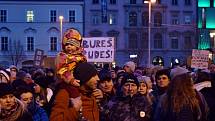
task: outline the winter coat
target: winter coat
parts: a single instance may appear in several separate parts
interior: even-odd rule
[[[173,112],[173,110],[170,105],[168,108],[166,108],[164,107],[163,102],[165,96],[167,96],[166,94],[162,95],[158,103],[155,114],[154,115],[153,121],[206,121],[207,113],[208,109],[207,107],[207,103],[205,101],[203,96],[198,92],[197,93],[197,99],[198,99],[200,103],[199,105],[200,105],[198,109],[197,108],[193,109],[188,105],[184,105],[177,114],[176,112]]]
[[[51,110],[50,121],[77,121],[80,117],[79,113],[72,105],[71,99],[70,98],[73,92],[70,91],[68,87],[67,87],[59,89],[55,97],[55,98],[52,109]],[[80,91],[82,103],[82,113],[84,117],[90,121],[99,121],[99,112],[97,104],[95,98],[85,91],[83,90],[81,91]],[[67,85],[67,86],[72,87],[71,85]]]
[[[50,117],[50,121],[76,121],[78,118],[78,112],[74,109],[76,108],[72,107],[71,102],[70,104],[69,94],[66,89],[63,89],[59,90],[59,91],[55,97],[54,103],[52,108],[51,111]]]
[[[205,88],[200,91],[204,96],[209,108],[208,121],[215,121],[215,87],[211,87],[213,88]]]
[[[110,121],[149,121],[151,118],[151,114],[152,108],[148,101],[147,101],[146,97],[142,96],[139,96],[135,95],[131,97],[129,96],[123,96],[117,97],[110,101],[108,105],[109,105],[109,117]]]
[[[49,121],[46,111],[41,107],[40,108],[37,104],[34,108],[34,112],[29,111],[31,112],[29,113],[31,113],[33,117],[33,121]]]
[[[77,63],[79,63],[86,62],[86,58],[82,53],[74,54],[69,54],[64,52],[60,52],[60,54],[59,52],[56,58],[56,68],[58,77],[64,81],[68,83],[68,82],[73,80],[74,79],[73,74],[74,68],[76,67]]]

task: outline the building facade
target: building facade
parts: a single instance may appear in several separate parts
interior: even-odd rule
[[[163,66],[170,66],[172,61],[177,59],[182,63],[186,63],[187,57],[190,57],[192,48],[197,48],[196,29],[197,28],[196,19],[197,5],[196,0],[158,0],[152,4],[151,13],[151,21],[149,21],[149,5],[144,2],[148,0],[60,0],[23,0],[19,1],[13,0],[0,1],[0,64],[7,65],[13,64],[17,61],[21,63],[28,60],[33,60],[36,49],[44,50],[44,55],[48,57],[55,57],[60,50],[61,41],[60,40],[62,33],[67,29],[72,28],[76,28],[86,37],[115,37],[115,64],[121,66],[127,61],[132,60],[141,66],[147,66],[150,53],[150,63],[160,63],[165,65]],[[151,32],[149,34],[148,29],[149,22],[151,26]],[[149,35],[150,35],[150,51],[148,48]],[[58,16],[63,16],[64,18],[61,22]]]
[[[49,57],[55,57],[58,52],[60,51],[61,47],[61,34],[67,29],[71,28],[75,28],[79,30],[83,34],[84,27],[83,24],[83,14],[84,4],[83,0],[63,0],[61,1],[53,0],[6,0],[4,1],[0,1],[0,45],[1,43],[0,50],[0,64],[3,65],[7,65],[7,66],[12,64],[19,65],[26,62],[30,64],[34,59],[35,51],[38,49],[44,51],[44,56]],[[59,16],[63,16],[62,22],[59,18]]]
[[[144,3],[148,0],[85,0],[85,11],[86,15],[85,28],[85,36],[112,36],[116,38],[115,47],[116,52],[115,57],[116,64],[122,66],[126,61],[133,60],[139,65],[143,66],[147,66],[149,54],[148,43],[148,37],[149,13],[148,4]],[[175,61],[176,59],[182,63],[186,63],[187,57],[191,55],[191,50],[197,46],[196,33],[196,0],[157,0],[156,3],[152,4],[151,15],[151,22],[150,45],[150,57],[151,63],[157,63],[157,61],[164,64],[164,66],[170,66],[172,61]]]

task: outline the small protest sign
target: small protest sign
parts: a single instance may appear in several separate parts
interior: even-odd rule
[[[37,67],[42,65],[44,53],[44,50],[38,49],[36,49],[34,57],[34,66],[36,66]]]

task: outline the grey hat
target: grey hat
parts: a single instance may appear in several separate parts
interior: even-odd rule
[[[191,72],[187,69],[182,67],[177,66],[176,68],[171,69],[170,76],[171,80],[175,78],[175,77],[183,74]]]
[[[126,62],[124,66],[128,66],[131,70],[133,73],[135,70],[135,63],[133,61],[129,61],[127,62]]]

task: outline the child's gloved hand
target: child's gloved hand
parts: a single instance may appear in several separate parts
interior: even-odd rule
[[[80,80],[74,79],[75,80],[71,81],[71,85],[78,87],[80,86]]]

